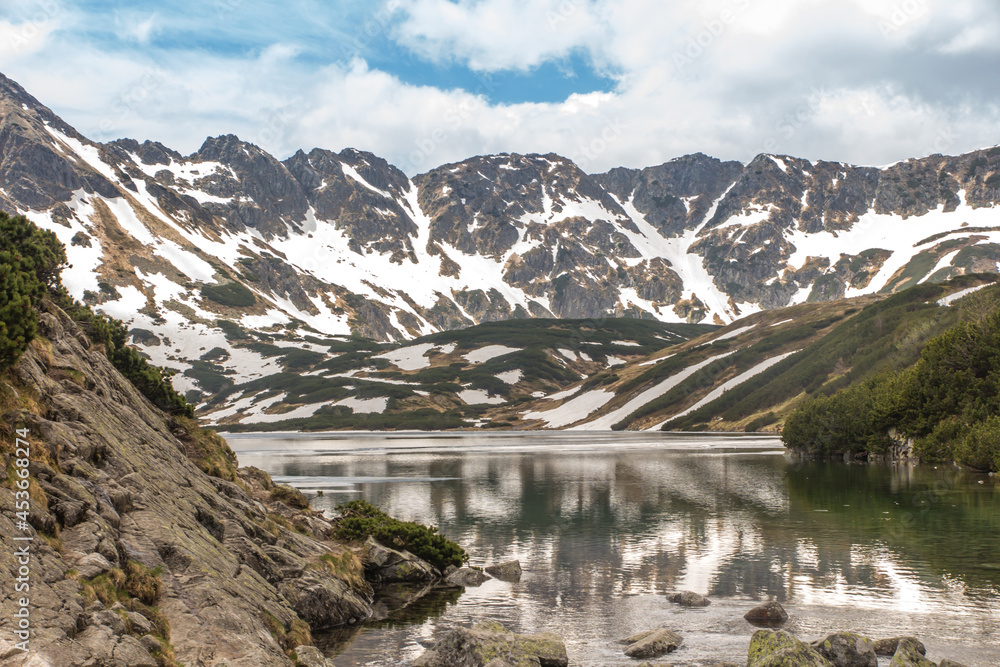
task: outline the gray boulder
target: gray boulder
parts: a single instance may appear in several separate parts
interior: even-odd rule
[[[549,667],[569,667],[565,645],[561,638],[552,633],[542,633],[530,635],[515,635],[499,624],[494,622],[475,626],[471,629],[457,628],[446,632],[435,644],[412,663],[414,667]]]
[[[408,552],[395,550],[384,546],[369,537],[364,546],[363,558],[366,571],[374,580],[385,583],[400,582],[415,582],[430,581],[440,578],[440,572],[427,562]]]
[[[877,667],[877,657],[874,643],[871,639],[852,633],[845,632],[833,634],[812,644],[817,651],[832,662],[838,667]]]
[[[810,646],[782,630],[777,631],[763,629],[753,633],[748,654],[747,667],[835,667],[833,663]]]
[[[657,658],[674,651],[682,644],[683,640],[679,634],[666,629],[656,629],[637,634],[620,641],[620,643],[630,644],[625,651],[626,656],[634,658]]]
[[[522,573],[522,569],[519,561],[515,560],[493,565],[484,568],[487,573],[498,579],[506,581],[518,581]]]
[[[749,623],[760,625],[779,625],[783,623],[788,619],[788,615],[780,603],[776,601],[770,601],[753,608],[743,616]]]
[[[105,557],[98,553],[94,552],[87,555],[82,558],[76,563],[74,568],[81,578],[91,579],[112,569],[112,565]]]
[[[709,599],[699,594],[689,591],[682,591],[668,596],[668,601],[688,607],[703,607],[711,604]]]
[[[130,611],[126,613],[131,629],[131,634],[148,635],[154,630],[153,624],[144,616],[139,613]]]
[[[283,597],[304,621],[309,623],[314,630],[328,629],[343,625],[352,625],[368,619],[372,613],[369,601],[342,580],[318,571],[310,571],[302,577],[281,583],[278,588]]]
[[[472,587],[477,587],[481,585],[491,578],[481,571],[470,568],[461,568],[453,571],[445,577],[445,582],[453,586]]]
[[[966,665],[948,659],[944,659],[939,663],[938,667],[966,667]]]
[[[877,655],[882,656],[892,656],[895,654],[899,644],[903,640],[910,640],[915,643],[918,651],[921,655],[926,655],[926,650],[923,644],[915,638],[911,637],[897,637],[893,638],[888,638],[874,641],[874,649]]]

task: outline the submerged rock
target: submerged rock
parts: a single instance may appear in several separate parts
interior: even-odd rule
[[[751,640],[748,654],[747,667],[834,667],[834,664],[810,646],[799,640],[787,632],[780,630],[776,631],[763,629],[755,632]]]
[[[813,643],[812,646],[821,654],[832,662],[838,667],[877,667],[877,656],[875,650],[875,644],[871,639],[852,633],[843,632],[830,635],[826,638]]]
[[[912,638],[903,638],[899,640],[897,648],[890,663],[890,667],[937,667],[934,663],[924,657],[924,647],[920,642]]]
[[[522,573],[522,569],[519,561],[515,560],[499,564],[492,565],[485,568],[485,572],[500,580],[509,581],[518,581]]]
[[[620,641],[620,643],[629,644],[625,651],[626,656],[634,658],[656,658],[674,651],[682,644],[683,640],[679,634],[666,629],[656,629],[636,634]]]
[[[433,648],[429,649],[413,662],[414,667],[568,667],[568,660],[565,645],[560,637],[552,633],[541,633],[530,635],[516,635],[497,623],[488,623],[475,626],[471,629],[459,628],[450,630],[434,642]]]
[[[769,626],[782,624],[788,619],[788,615],[780,603],[773,600],[750,609],[743,617],[749,622],[756,625],[764,625]]]
[[[481,585],[491,577],[478,570],[470,568],[459,568],[446,575],[445,582],[454,586],[471,587],[477,587]]]
[[[710,605],[711,601],[707,598],[699,594],[689,591],[682,591],[668,596],[668,601],[688,607],[702,607]]]

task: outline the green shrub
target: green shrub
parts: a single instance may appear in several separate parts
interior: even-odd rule
[[[335,520],[335,535],[341,539],[360,542],[372,537],[377,541],[393,549],[408,551],[442,570],[451,565],[460,566],[468,560],[468,555],[461,547],[438,533],[437,528],[425,526],[411,522],[404,522],[391,517],[378,508],[363,500],[356,500],[337,506],[342,516]]]
[[[23,216],[12,216],[0,211],[0,370],[14,364],[37,334],[37,304],[46,294],[48,290],[59,286],[59,275],[66,262],[65,250],[53,233],[39,229]]]
[[[173,387],[170,381],[173,373],[169,370],[152,365],[134,348],[127,345],[128,331],[120,321],[101,315],[96,315],[86,307],[77,305],[73,310],[73,316],[87,333],[92,342],[104,347],[106,355],[118,371],[127,379],[151,402],[160,409],[170,413],[193,417],[195,409]],[[69,299],[67,295],[63,294],[63,299]]]
[[[250,290],[240,283],[236,282],[230,282],[228,283],[213,285],[202,285],[201,290],[202,296],[214,302],[224,306],[243,308],[251,307],[256,304],[256,299],[254,295]]]
[[[287,485],[275,485],[272,489],[270,495],[270,500],[282,502],[290,507],[297,509],[309,509],[309,502],[305,495],[299,490]]]
[[[983,471],[1000,470],[1000,416],[994,415],[965,429],[963,436],[956,441],[954,453],[956,462]]]

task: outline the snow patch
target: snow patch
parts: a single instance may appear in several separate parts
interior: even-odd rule
[[[937,301],[937,305],[944,307],[950,306],[957,301],[967,296],[993,284],[991,283],[974,287],[951,294]]]
[[[520,349],[507,347],[502,345],[491,345],[467,353],[462,356],[471,363],[476,364],[483,363],[504,355],[521,351]]]
[[[553,409],[540,412],[533,412],[523,415],[523,419],[539,419],[545,421],[549,428],[560,428],[578,422],[603,407],[614,398],[615,393],[605,390],[596,390],[588,392]]]

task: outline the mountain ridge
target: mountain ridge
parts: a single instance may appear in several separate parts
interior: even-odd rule
[[[937,155],[879,168],[761,154],[745,165],[694,153],[654,167],[587,174],[569,159],[553,154],[490,154],[442,166],[411,178],[378,156],[354,149],[299,151],[282,161],[231,134],[210,137],[188,157],[156,142],[119,139],[102,145],[86,139],[14,82],[0,75],[0,206],[58,234],[73,263],[65,281],[73,296],[130,324],[134,342],[155,363],[175,370],[181,390],[206,397],[213,393],[196,378],[201,357],[218,348],[227,354],[217,365],[235,381],[250,381],[278,368],[267,358],[237,343],[249,340],[294,347],[309,336],[326,342],[356,335],[381,341],[399,341],[487,322],[529,318],[597,319],[618,317],[726,324],[753,313],[806,302],[893,292],[911,285],[976,272],[997,272],[1000,252],[1000,148],[951,157]]]

